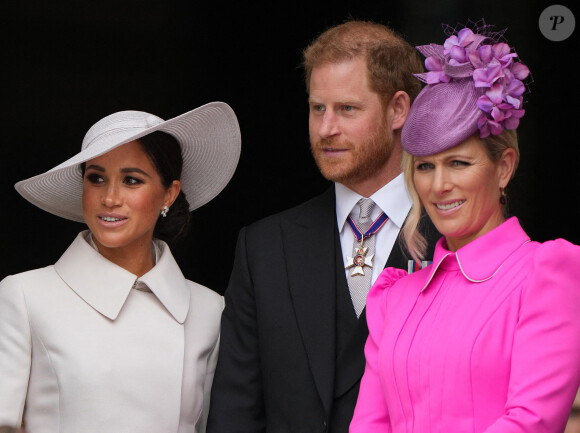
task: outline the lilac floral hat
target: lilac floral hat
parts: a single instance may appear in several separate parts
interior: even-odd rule
[[[510,130],[516,129],[525,111],[522,107],[524,101],[523,96],[527,89],[523,81],[530,75],[529,68],[517,60],[517,54],[504,40],[503,35],[505,31],[493,32],[492,27],[482,20],[474,24],[474,30],[466,26],[457,32],[448,26],[444,30],[448,37],[443,45],[432,44],[415,47],[426,57],[425,65],[428,72],[414,75],[426,84],[413,103],[402,131],[402,146],[409,153],[416,156],[432,155],[460,144],[478,131],[481,138],[501,134],[505,129]]]

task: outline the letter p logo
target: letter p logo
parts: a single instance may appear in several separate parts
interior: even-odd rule
[[[539,28],[543,35],[548,39],[556,42],[565,40],[573,33],[575,26],[575,18],[571,10],[562,5],[553,5],[546,8],[541,14],[539,20]]]
[[[553,29],[555,31],[558,24],[562,24],[565,20],[565,17],[563,16],[551,16],[549,19],[553,21],[552,31]]]

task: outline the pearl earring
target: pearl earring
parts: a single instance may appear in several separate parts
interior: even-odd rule
[[[166,217],[169,210],[168,206],[164,206],[160,213],[163,217]]]

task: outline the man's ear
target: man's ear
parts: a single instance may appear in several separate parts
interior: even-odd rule
[[[410,108],[410,98],[408,94],[404,91],[397,91],[393,96],[390,101],[387,107],[387,115],[389,118],[389,124],[392,130],[397,130],[403,127],[405,121],[408,115]]]

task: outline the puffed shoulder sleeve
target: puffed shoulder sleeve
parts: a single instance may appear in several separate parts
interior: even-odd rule
[[[580,247],[560,239],[541,244],[534,253],[531,272],[524,288],[521,293],[519,317],[514,337],[509,388],[505,415],[485,432],[550,432],[563,431],[574,399],[580,383]]]
[[[378,352],[383,333],[386,302],[386,296],[390,288],[401,278],[408,273],[398,268],[386,268],[379,276],[369,292],[366,305],[366,314],[369,333],[365,347],[366,364],[353,419],[350,425],[350,433],[364,433],[372,431],[390,432],[391,428],[386,403],[381,386],[378,368]]]
[[[389,289],[401,278],[407,275],[406,271],[396,268],[392,268],[391,267],[383,270],[371,288],[367,297],[366,310],[366,314],[369,331],[369,336],[372,335],[382,336],[383,325],[384,321],[385,307],[385,303],[384,298]]]
[[[31,360],[31,337],[26,304],[23,292],[20,287],[18,276],[9,276],[0,282],[0,425],[20,426],[26,397]]]

